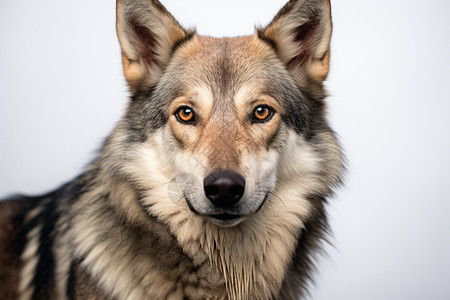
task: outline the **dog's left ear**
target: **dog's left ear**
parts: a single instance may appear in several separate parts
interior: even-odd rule
[[[165,68],[168,64],[175,45],[193,33],[184,30],[160,2],[156,0],[117,0],[117,32],[122,51],[122,60],[124,72],[127,82],[132,92],[144,87],[149,87],[158,82]]]
[[[319,83],[323,82],[326,78],[329,70],[330,48],[330,43],[332,28],[330,0],[291,0],[283,7],[267,27],[257,31],[260,38],[267,41],[274,46],[280,58],[293,77],[299,85],[305,85],[312,81]]]

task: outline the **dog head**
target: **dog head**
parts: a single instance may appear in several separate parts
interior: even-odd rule
[[[252,36],[219,39],[197,35],[195,31],[183,29],[157,0],[118,0],[117,5],[117,30],[122,52],[123,68],[132,96],[127,112],[118,129],[126,132],[127,140],[120,140],[122,160],[134,161],[133,167],[122,171],[144,192],[155,186],[155,172],[159,172],[164,183],[176,183],[178,201],[184,201],[193,213],[206,217],[214,223],[224,226],[233,226],[259,211],[267,201],[284,201],[276,192],[281,185],[295,184],[304,196],[310,194],[326,195],[338,180],[340,164],[340,153],[335,139],[325,120],[323,81],[327,78],[329,68],[331,28],[330,5],[328,0],[293,0],[286,4],[267,27],[256,29]],[[135,158],[136,149],[140,149],[140,161]]]

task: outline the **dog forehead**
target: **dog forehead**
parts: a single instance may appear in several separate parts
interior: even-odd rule
[[[201,60],[209,61],[212,63],[217,63],[226,60],[236,64],[243,63],[243,59],[253,58],[253,60],[264,53],[259,53],[255,51],[262,42],[254,35],[252,35],[237,37],[229,37],[219,38],[197,35],[191,40],[191,43],[186,43],[189,57],[195,57]]]
[[[192,86],[192,82],[195,81],[196,85],[208,85],[214,93],[227,94],[231,97],[230,93],[236,92],[242,84],[254,81],[259,77],[264,78],[268,78],[262,75],[270,64],[270,61],[276,60],[276,56],[271,48],[255,36],[248,36],[229,38],[216,38],[201,36],[195,36],[194,38],[180,47],[176,52],[174,56],[174,63],[175,69],[182,73],[183,81]]]

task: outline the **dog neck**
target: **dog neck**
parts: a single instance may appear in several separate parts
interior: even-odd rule
[[[193,259],[194,263],[200,263],[207,257],[213,267],[223,275],[229,299],[271,299],[279,293],[294,251],[300,232],[309,213],[310,207],[308,201],[302,201],[302,196],[290,193],[296,189],[289,189],[288,185],[282,190],[277,191],[273,194],[288,197],[297,197],[296,201],[280,201],[276,199],[268,199],[268,203],[256,214],[234,227],[220,227],[201,217],[194,216],[188,211],[180,209],[176,218],[168,218],[170,227],[184,251]]]

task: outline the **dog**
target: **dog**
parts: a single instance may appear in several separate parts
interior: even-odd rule
[[[335,134],[327,123],[324,82],[329,70],[332,24],[329,0],[290,0],[267,26],[256,28],[252,35],[233,38],[215,38],[199,35],[192,29],[184,29],[158,0],[117,0],[117,30],[124,73],[130,92],[129,104],[123,117],[101,147],[97,157],[79,176],[51,193],[37,197],[16,196],[0,202],[0,299],[297,299],[305,295],[313,270],[312,260],[328,235],[325,201],[341,183],[344,167],[342,151]]]

